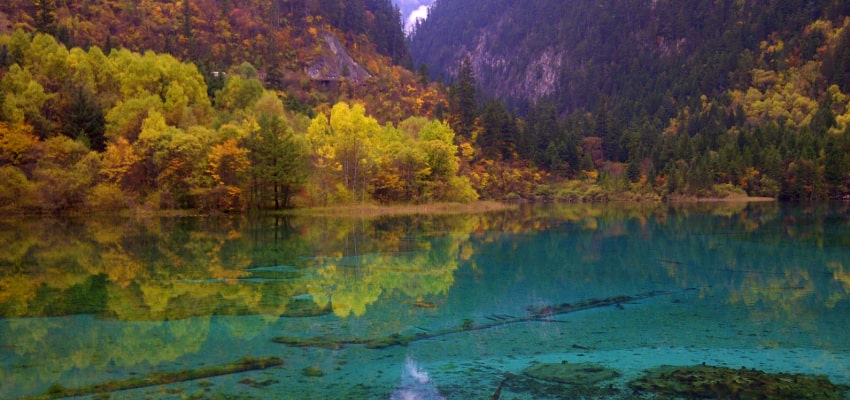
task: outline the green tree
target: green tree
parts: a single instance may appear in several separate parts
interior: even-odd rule
[[[341,166],[342,181],[345,187],[357,194],[364,195],[372,174],[375,160],[372,138],[379,134],[381,129],[377,121],[373,118],[366,115],[364,106],[357,104],[351,106],[342,102],[336,104],[331,111],[330,120],[330,127],[333,137],[333,144],[338,161]]]
[[[482,131],[476,139],[478,146],[487,157],[505,160],[513,159],[517,149],[516,137],[518,136],[518,130],[515,118],[507,111],[502,103],[492,100],[485,104],[481,117],[481,125]]]
[[[33,6],[35,9],[35,14],[34,19],[35,27],[38,31],[51,34],[55,33],[56,27],[55,25],[56,21],[56,0],[33,0]]]
[[[280,116],[265,113],[261,113],[258,121],[259,129],[248,140],[247,147],[250,151],[251,166],[249,171],[252,181],[252,195],[256,207],[263,207],[267,201],[271,201],[275,210],[291,207],[291,197],[304,186],[307,180],[306,157],[306,143],[287,126],[285,120]]]
[[[0,119],[14,123],[29,123],[37,128],[44,119],[41,108],[52,96],[46,93],[43,86],[36,81],[31,73],[14,63],[0,80],[0,98],[2,102],[0,106]],[[37,129],[40,136],[46,136],[47,132]]]
[[[77,87],[73,92],[69,103],[64,111],[64,115],[62,127],[62,132],[67,136],[74,139],[79,139],[89,143],[91,149],[98,151],[102,151],[106,149],[105,127],[106,123],[103,110],[91,92],[87,89],[83,87]]]
[[[457,134],[465,138],[471,138],[474,127],[477,114],[477,90],[474,72],[471,59],[467,57],[459,64],[457,74],[455,80],[449,89],[449,102],[451,117],[451,125]]]
[[[263,91],[263,87],[261,82],[254,78],[246,78],[240,75],[230,75],[227,79],[222,89],[215,94],[216,103],[219,107],[227,111],[234,112],[248,108],[261,98]]]

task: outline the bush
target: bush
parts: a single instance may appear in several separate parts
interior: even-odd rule
[[[7,165],[0,167],[0,182],[4,182],[0,187],[0,211],[16,211],[22,209],[31,195],[31,184],[24,173],[16,167]]]
[[[87,204],[88,208],[93,211],[113,211],[128,209],[130,202],[123,190],[116,183],[100,183],[91,189],[88,195]]]

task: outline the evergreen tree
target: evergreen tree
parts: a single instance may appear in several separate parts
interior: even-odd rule
[[[259,118],[259,131],[249,139],[248,144],[252,165],[249,170],[252,181],[254,199],[257,207],[262,207],[268,202],[272,203],[275,210],[291,207],[291,198],[307,182],[307,173],[305,157],[306,149],[281,117],[263,114]]]
[[[101,151],[105,150],[106,146],[105,129],[106,123],[103,109],[90,91],[82,87],[79,87],[74,90],[69,103],[64,113],[64,117],[62,123],[62,131],[64,135],[74,139],[81,139],[88,142],[91,150]]]
[[[466,138],[470,138],[474,127],[477,114],[476,84],[474,71],[472,65],[471,59],[467,57],[459,64],[456,79],[449,89],[450,111],[452,115],[451,122],[451,126],[459,136]]]
[[[55,29],[56,15],[56,0],[33,0],[33,5],[35,9],[35,14],[34,18],[35,27],[38,31],[46,33],[54,33]]]

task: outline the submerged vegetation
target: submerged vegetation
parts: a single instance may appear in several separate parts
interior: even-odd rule
[[[644,376],[628,384],[635,390],[660,395],[690,398],[723,398],[776,400],[787,399],[832,399],[836,400],[845,399],[850,388],[832,383],[827,377],[785,373],[767,373],[759,370],[742,368],[738,369],[704,365],[696,366],[662,366],[646,372]]]

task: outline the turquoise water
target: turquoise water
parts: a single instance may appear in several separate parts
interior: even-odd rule
[[[755,203],[703,205],[537,205],[489,214],[334,219],[302,217],[74,219],[0,219],[0,333],[0,398],[17,398],[132,379],[149,382],[141,388],[112,392],[112,398],[463,399],[493,398],[500,386],[500,399],[563,398],[652,398],[629,388],[628,383],[657,365],[708,365],[827,376],[834,383],[850,385],[850,211],[846,204],[793,205]],[[591,362],[617,371],[616,377],[585,387],[556,385],[531,379],[522,371],[537,364]],[[282,359],[284,365],[154,386],[154,374],[222,367],[244,359]]]

